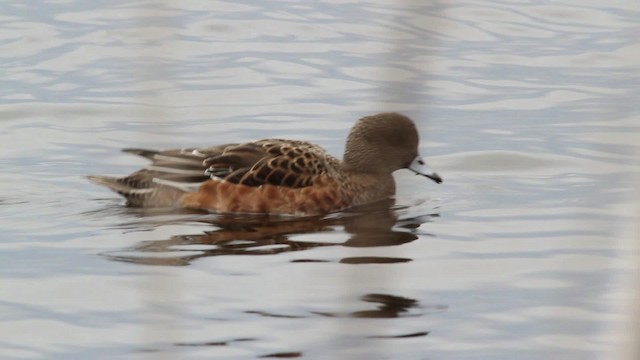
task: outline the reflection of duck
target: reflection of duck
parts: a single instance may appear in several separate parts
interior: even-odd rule
[[[398,221],[395,213],[390,207],[392,199],[351,209],[330,217],[280,218],[267,216],[226,214],[198,221],[215,225],[217,229],[200,234],[176,235],[167,240],[146,241],[126,250],[104,255],[114,260],[157,265],[188,265],[192,260],[203,257],[226,255],[265,255],[304,250],[325,246],[372,247],[377,246],[396,246],[418,239],[411,229],[431,219],[435,215],[423,216],[413,219],[405,219],[402,226],[396,226]],[[290,240],[290,235],[325,233],[342,226],[348,237],[345,242],[334,242],[306,240]],[[340,262],[350,264],[383,263],[411,262],[409,258],[373,257],[345,257]],[[298,262],[307,262],[324,261],[311,258],[292,260]],[[158,252],[168,256],[155,257]]]
[[[171,207],[203,209],[224,213],[257,213],[311,215],[323,214],[357,205],[383,200],[395,194],[395,184],[391,173],[399,169],[406,168],[440,183],[442,179],[427,166],[418,153],[419,138],[415,125],[408,117],[395,113],[383,113],[359,119],[348,136],[343,162],[331,156],[320,147],[309,142],[275,139],[269,139],[243,144],[230,144],[206,148],[159,151],[132,149],[124,150],[149,158],[153,164],[126,177],[89,176],[92,182],[106,186],[127,198],[130,205],[138,207]]]
[[[359,297],[364,302],[378,304],[377,309],[371,309],[349,312],[333,312],[311,311],[307,314],[295,313],[291,314],[260,310],[245,310],[244,313],[267,318],[286,319],[299,319],[303,320],[315,316],[335,318],[354,318],[387,319],[406,317],[415,317],[425,315],[425,308],[430,312],[441,312],[446,310],[448,306],[440,305],[423,306],[418,300],[406,297],[389,294],[381,294],[371,293]],[[429,331],[422,330],[396,333],[396,327],[377,326],[364,328],[366,332],[375,331],[378,335],[370,335],[366,338],[376,339],[409,338],[423,337],[428,335]],[[177,346],[228,346],[235,342],[257,341],[257,338],[238,338],[201,342],[186,342],[176,343]],[[272,357],[277,358],[301,357],[303,353],[295,351],[289,351],[260,356],[262,358]]]
[[[401,314],[408,312],[409,309],[418,306],[418,301],[414,299],[398,296],[386,294],[368,294],[361,297],[361,299],[366,302],[380,304],[376,310],[369,310],[357,311],[350,314],[352,317],[369,318],[392,318],[401,316]]]
[[[314,311],[313,314],[329,317],[344,317],[367,318],[396,318],[404,315],[412,309],[419,307],[419,302],[415,299],[399,296],[387,294],[367,294],[359,298],[363,301],[369,303],[379,303],[378,308],[373,310],[364,310],[347,313],[325,312]],[[251,310],[245,312],[255,314],[267,317],[288,318],[302,318],[307,316],[296,315],[278,314],[262,311]],[[436,306],[434,311],[439,311],[447,308],[442,306]]]

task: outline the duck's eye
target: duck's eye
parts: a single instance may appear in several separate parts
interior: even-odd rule
[[[425,164],[423,160],[418,160],[418,164],[422,165],[426,165]]]

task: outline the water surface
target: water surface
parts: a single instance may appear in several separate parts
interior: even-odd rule
[[[635,1],[471,2],[247,2],[77,1],[3,2],[0,6],[0,55],[3,80],[0,89],[0,229],[0,357],[8,359],[202,359],[297,358],[382,359],[613,359],[625,341],[616,330],[625,325],[629,278],[637,275],[627,258],[637,244],[631,243],[640,123],[638,107],[638,6]],[[441,186],[399,170],[397,202],[311,219],[235,217],[199,213],[130,210],[118,196],[85,181],[86,174],[126,174],[145,164],[144,160],[118,152],[124,147],[170,148],[278,137],[312,140],[340,157],[348,130],[357,118],[381,111],[401,111],[416,120],[421,134],[421,151],[445,180]]]

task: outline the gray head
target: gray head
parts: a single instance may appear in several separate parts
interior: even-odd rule
[[[419,174],[426,176],[439,183],[443,180],[428,167],[418,153],[419,137],[415,124],[411,119],[398,113],[391,112],[378,114],[361,118],[352,128],[347,140],[343,162],[346,170],[368,173],[378,173],[389,174],[399,169],[407,168]]]

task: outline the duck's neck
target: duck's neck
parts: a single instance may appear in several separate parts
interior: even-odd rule
[[[367,173],[347,171],[348,180],[347,181],[354,195],[353,204],[358,205],[383,200],[395,195],[395,182],[393,177],[391,174]]]

